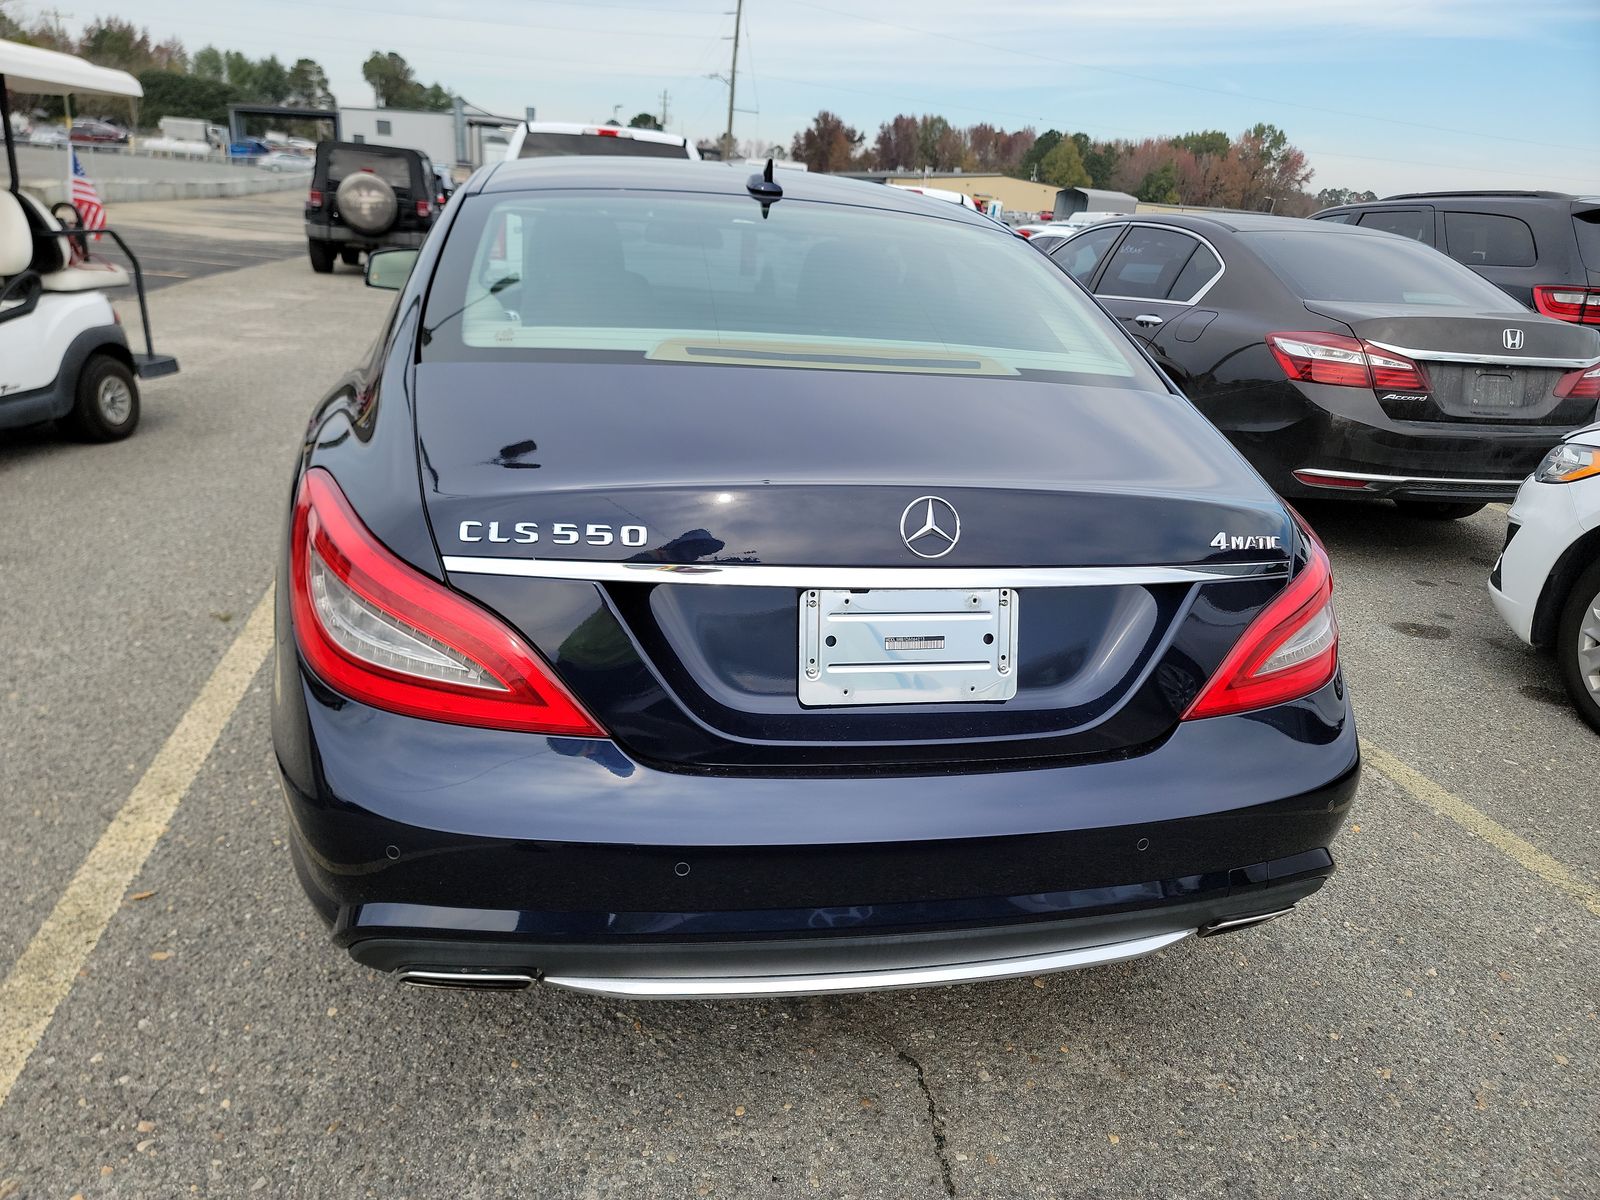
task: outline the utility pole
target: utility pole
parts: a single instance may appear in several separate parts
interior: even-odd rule
[[[669,97],[669,92],[664,88],[661,94],[661,107],[660,126],[664,131],[668,126],[668,117],[669,109],[668,105]]]
[[[723,161],[732,161],[734,142],[733,129],[735,105],[735,93],[737,70],[737,60],[741,28],[743,0],[737,0],[735,15],[736,19],[729,79],[729,89],[727,125],[723,141]]]

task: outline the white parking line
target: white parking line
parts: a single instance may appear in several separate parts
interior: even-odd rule
[[[1600,890],[1577,877],[1562,863],[1503,826],[1467,802],[1454,795],[1389,752],[1363,739],[1361,749],[1365,763],[1380,772],[1413,798],[1498,849],[1534,875],[1576,899],[1593,915],[1600,917]]]
[[[55,906],[0,985],[0,1107],[4,1104],[30,1056],[145,862],[266,657],[272,642],[272,593],[269,588],[192,703],[63,892]]]

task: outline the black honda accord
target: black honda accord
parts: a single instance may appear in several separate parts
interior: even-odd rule
[[[1590,373],[1600,361],[1600,331],[1533,313],[1465,266],[1409,238],[1353,225],[1242,213],[1124,217],[1098,223],[1046,252],[1103,303],[1279,492],[1288,497],[1391,499],[1408,515],[1433,519],[1468,517],[1489,501],[1508,500],[1564,433],[1594,421],[1600,384]]]
[[[1077,285],[993,222],[953,206],[870,184],[791,174],[777,181],[710,163],[552,158],[486,167],[456,193],[423,249],[375,253],[367,280],[401,290],[372,354],[314,412],[295,475],[278,594],[274,736],[301,883],[357,961],[420,985],[510,989],[537,981],[610,996],[717,997],[822,993],[1024,976],[1120,960],[1281,916],[1321,886],[1358,777],[1358,741],[1339,664],[1328,560],[1312,534]]]

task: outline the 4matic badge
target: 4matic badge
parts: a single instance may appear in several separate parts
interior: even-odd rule
[[[1219,531],[1209,544],[1213,548],[1227,550],[1272,549],[1281,549],[1281,538],[1277,535],[1240,535]]]

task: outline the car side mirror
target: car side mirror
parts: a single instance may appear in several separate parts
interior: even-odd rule
[[[368,254],[365,271],[366,286],[388,290],[399,290],[405,286],[420,252],[412,248],[391,248],[372,251]]]

